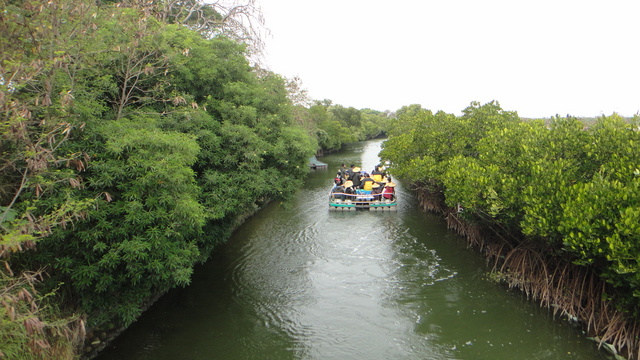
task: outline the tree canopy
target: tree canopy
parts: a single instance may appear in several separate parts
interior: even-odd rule
[[[77,332],[83,327],[125,326],[133,322],[151,298],[173,287],[188,284],[194,265],[207,259],[212,249],[226,238],[241,216],[252,213],[267,200],[285,200],[296,191],[295,185],[308,172],[307,159],[316,152],[319,144],[304,122],[296,121],[285,78],[251,65],[248,38],[252,29],[241,29],[238,17],[251,16],[253,3],[226,13],[224,7],[196,2],[130,3],[25,0],[4,2],[0,20],[0,164],[0,253],[8,262],[0,271],[5,285],[18,294],[39,280],[20,281],[20,276],[42,269],[49,274],[38,290],[45,293],[56,290],[56,304],[80,315],[67,320]],[[29,308],[50,306],[44,302],[33,305],[23,295],[10,309],[22,309],[20,314],[0,310],[0,338],[9,342],[3,355],[40,354],[45,358],[66,357],[53,352],[61,338],[43,335],[37,342],[29,341],[29,329],[22,329],[23,336],[8,336],[24,318],[37,318],[43,329],[56,322],[61,313],[53,311],[50,319],[35,316]]]
[[[580,319],[590,326],[596,325],[595,316],[606,318],[611,307],[628,317],[609,318],[596,330],[630,354],[637,352],[636,334],[633,329],[640,314],[640,249],[637,244],[640,233],[640,154],[636,149],[640,136],[637,116],[629,121],[616,114],[600,117],[588,124],[573,117],[556,117],[548,121],[536,120],[522,121],[515,112],[502,110],[497,101],[485,104],[473,103],[459,117],[441,112],[436,113],[414,106],[401,109],[391,128],[380,157],[392,163],[390,172],[418,189],[425,189],[443,199],[449,208],[462,210],[457,216],[468,222],[488,227],[510,248],[542,249],[541,253],[554,255],[583,268],[582,274],[594,273],[606,284],[607,292],[589,295],[581,306],[590,306],[602,300],[611,301],[615,305],[594,309],[589,318]],[[541,282],[559,282],[560,292],[568,290],[568,279],[542,276]],[[584,277],[578,280],[577,289],[584,289],[588,279]],[[613,322],[630,320],[628,327]]]

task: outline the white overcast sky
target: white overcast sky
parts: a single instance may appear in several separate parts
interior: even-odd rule
[[[521,117],[549,117],[554,115],[599,116],[616,112],[624,116],[632,116],[640,110],[640,0],[393,0],[257,0],[271,34],[266,39],[266,65],[273,71],[289,78],[299,76],[313,100],[331,99],[336,104],[361,109],[396,110],[405,105],[418,104],[427,109],[458,114],[473,101],[499,101],[504,110],[516,110]]]

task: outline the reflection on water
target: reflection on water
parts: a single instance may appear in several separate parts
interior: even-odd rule
[[[398,212],[329,212],[327,201],[331,180],[341,163],[361,165],[368,172],[376,163],[381,140],[358,144],[346,152],[323,157],[330,169],[313,172],[294,201],[284,206],[272,204],[245,223],[208,263],[197,269],[191,287],[173,291],[160,301],[102,355],[101,359],[603,359],[604,355],[569,326],[557,323],[544,311],[486,279],[484,262],[474,251],[467,249],[460,238],[447,232],[442,219],[419,212],[415,198],[399,184],[397,190],[400,200]]]

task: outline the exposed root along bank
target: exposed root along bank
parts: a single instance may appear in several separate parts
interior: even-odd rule
[[[530,299],[553,310],[554,316],[561,316],[582,325],[587,335],[597,340],[600,346],[606,345],[608,349],[614,351],[630,359],[640,359],[640,323],[627,314],[616,309],[611,300],[612,290],[590,267],[575,265],[568,259],[527,241],[514,242],[488,226],[484,226],[469,222],[461,218],[455,209],[447,208],[440,194],[420,189],[417,194],[423,210],[445,214],[448,228],[465,237],[469,245],[478,249],[484,254],[495,275],[511,288],[519,289]]]

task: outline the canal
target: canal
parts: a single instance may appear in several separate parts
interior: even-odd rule
[[[314,170],[301,186],[293,201],[284,204],[272,203],[241,226],[228,241],[213,254],[211,260],[196,269],[192,284],[186,288],[173,290],[160,300],[105,350],[97,359],[168,359],[529,359],[609,359],[593,342],[586,340],[579,330],[552,317],[550,313],[490,280],[484,260],[476,251],[467,248],[463,239],[447,231],[445,223],[439,216],[422,213],[413,194],[398,184],[399,203],[397,212],[329,212],[327,202],[332,179],[341,163],[356,164],[368,172],[376,165],[382,139],[350,145],[345,151],[319,159],[329,164],[329,170]]]

